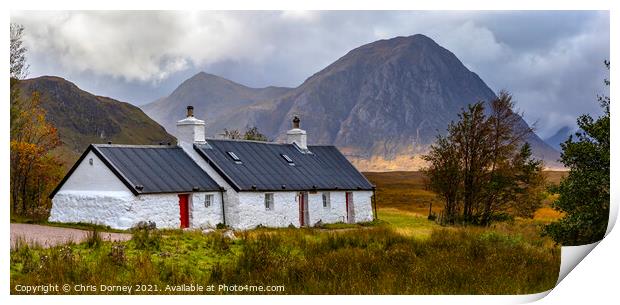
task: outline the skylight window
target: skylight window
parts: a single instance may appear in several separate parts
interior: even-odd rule
[[[294,166],[295,164],[291,158],[287,155],[285,154],[281,154],[281,157],[286,160],[289,165],[293,165]]]
[[[241,159],[233,152],[232,151],[228,151],[227,154],[232,158],[235,163],[241,163]]]

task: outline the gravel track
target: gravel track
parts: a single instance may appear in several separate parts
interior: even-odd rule
[[[38,245],[46,248],[66,243],[71,241],[77,243],[84,241],[87,237],[88,231],[86,230],[67,228],[47,226],[31,224],[11,223],[10,226],[10,238],[11,248],[13,248],[17,240],[21,238],[30,245]],[[131,239],[131,234],[119,233],[100,232],[102,239],[108,241],[125,241]]]

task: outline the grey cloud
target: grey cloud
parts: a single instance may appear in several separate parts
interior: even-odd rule
[[[506,89],[512,92],[528,123],[537,122],[538,132],[544,137],[567,125],[574,127],[576,117],[582,113],[597,113],[596,93],[603,93],[602,79],[607,75],[601,61],[609,57],[609,12],[583,11],[318,11],[311,12],[251,11],[219,12],[176,12],[13,12],[12,21],[25,24],[32,76],[50,74],[65,77],[86,90],[137,104],[145,103],[168,94],[183,80],[202,70],[222,76],[249,86],[259,87],[271,85],[294,87],[353,48],[376,40],[419,33],[426,34],[454,53],[494,90]]]

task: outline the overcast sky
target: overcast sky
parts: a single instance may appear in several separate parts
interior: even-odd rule
[[[357,46],[377,40],[420,33],[428,36],[452,52],[471,70],[477,73],[494,91],[509,89],[529,124],[536,122],[537,132],[545,138],[563,126],[575,127],[575,118],[582,113],[600,113],[595,95],[607,92],[602,83],[607,74],[602,61],[609,58],[609,12],[585,11],[497,11],[450,12],[444,11],[395,11],[236,12],[13,12],[10,20],[25,26],[25,41],[28,48],[29,76],[54,75],[68,79],[87,91],[139,105],[169,94],[184,80],[201,71],[212,73],[251,87],[278,86],[296,87],[309,77]]]

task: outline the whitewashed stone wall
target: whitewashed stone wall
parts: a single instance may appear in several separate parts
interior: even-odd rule
[[[80,222],[106,225],[118,229],[127,229],[132,227],[140,221],[154,221],[158,228],[180,228],[180,214],[178,194],[156,194],[135,196],[129,192],[63,191],[57,193],[52,202],[53,204],[49,220],[55,222]],[[219,193],[193,193],[190,200],[190,227],[213,227],[221,221],[221,202]],[[208,209],[204,205],[204,194],[214,194],[214,202]]]
[[[49,221],[56,222],[80,222],[100,224],[104,224],[114,228],[127,228],[131,226],[134,220],[128,213],[131,209],[135,196],[128,191],[114,192],[71,191],[61,191],[56,194],[52,200],[52,208],[50,214]]]
[[[372,191],[353,191],[353,196],[355,219],[356,222],[363,222],[372,221],[374,216],[372,205]]]
[[[222,214],[221,194],[217,191],[212,193],[193,193],[190,200],[190,227],[197,228],[214,228],[219,223],[223,223]],[[213,200],[211,206],[207,207],[205,205],[205,196],[209,194],[213,196]]]
[[[345,192],[328,192],[330,195],[330,206],[324,209],[322,196],[323,192],[318,192],[315,194],[309,194],[309,216],[310,220],[308,224],[313,225],[319,221],[319,220],[324,223],[330,223],[345,222],[346,220]]]
[[[292,224],[297,227],[300,225],[299,220],[299,214],[298,203],[296,199],[296,192],[273,192],[274,196],[274,207],[270,210],[265,209],[265,193],[257,192],[244,192],[239,194],[239,200],[237,204],[229,206],[229,210],[233,216],[228,224],[237,229],[251,229],[261,225],[269,227],[286,227]]]
[[[298,192],[273,192],[274,196],[274,206],[273,210],[266,210],[264,202],[265,193],[257,192],[243,192],[238,194],[239,201],[234,204],[231,203],[227,208],[228,214],[226,215],[228,224],[235,229],[251,229],[261,225],[268,227],[286,227],[292,224],[296,227],[300,227],[299,215]],[[315,194],[308,194],[309,224],[311,226],[315,224],[320,220],[324,223],[329,223],[346,222],[346,197],[345,192],[330,192],[330,205],[327,209],[323,207],[322,196],[322,191]],[[356,216],[355,221],[360,222],[371,221],[373,217],[371,201],[372,192],[366,191],[353,191],[354,208]]]
[[[346,199],[346,192],[339,191],[341,192],[330,192],[330,208],[323,208],[322,193],[324,192],[318,192],[315,194],[309,194],[309,213],[310,220],[309,224],[313,225],[320,220],[325,223],[347,222]],[[373,220],[372,200],[372,191],[353,191],[353,202],[355,217],[355,222],[364,222]]]

